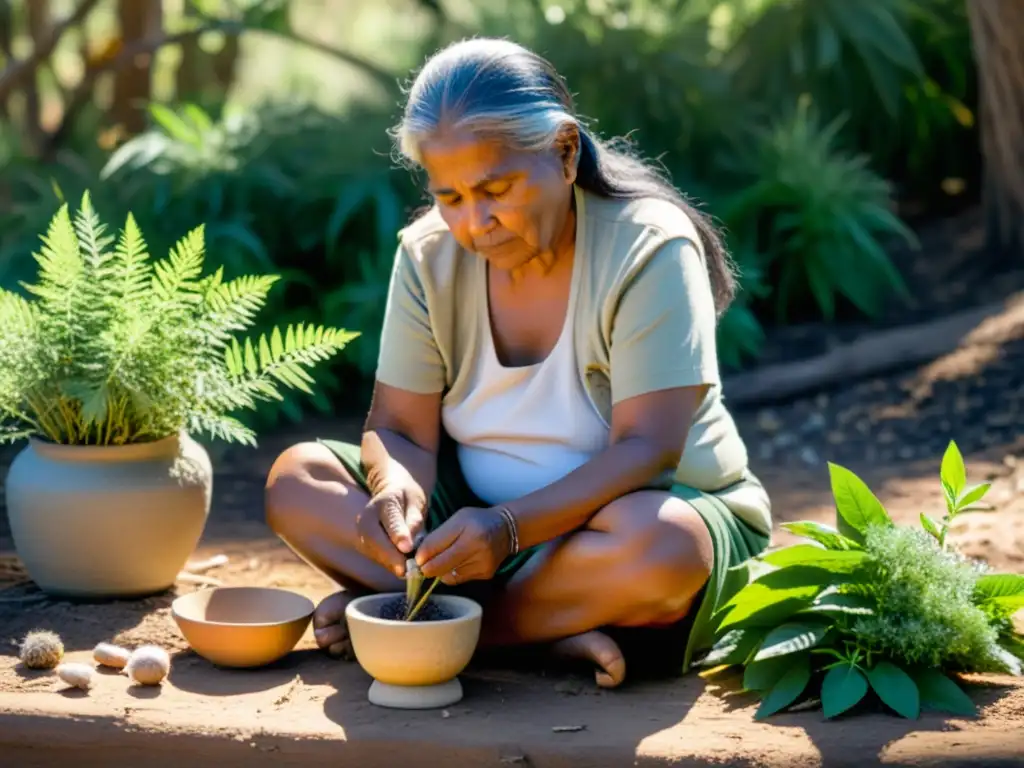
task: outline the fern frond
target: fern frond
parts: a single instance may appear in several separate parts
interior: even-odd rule
[[[0,352],[7,348],[8,334],[12,336],[34,331],[38,322],[38,313],[35,306],[19,294],[0,288],[0,339],[4,339],[4,343],[0,344]]]
[[[204,224],[192,230],[175,244],[167,258],[156,262],[150,286],[159,301],[167,310],[196,302],[199,286],[199,278],[202,272],[205,256]]]
[[[228,282],[221,282],[222,271],[218,270],[214,278],[205,290],[201,321],[210,341],[212,351],[218,354],[231,337],[232,332],[245,330],[253,324],[256,316],[265,304],[270,290],[279,279],[277,275],[259,276],[244,276]]]
[[[50,222],[46,234],[40,238],[44,246],[34,256],[39,266],[37,283],[21,283],[26,290],[41,299],[43,313],[63,318],[67,316],[75,299],[76,292],[80,289],[84,281],[86,272],[77,236],[70,217],[68,204],[63,204]]]
[[[226,442],[235,442],[252,446],[256,445],[255,433],[235,418],[214,412],[198,410],[191,414],[187,427],[188,431],[195,433],[204,433]]]
[[[74,227],[82,254],[88,277],[95,285],[109,276],[109,264],[115,255],[107,250],[114,241],[113,237],[106,234],[108,228],[100,219],[92,204],[90,195],[87,190],[82,196],[82,200],[74,221]]]
[[[44,361],[40,359],[40,336],[39,317],[35,306],[19,294],[0,289],[0,418],[11,418],[22,411],[26,392],[36,388],[48,373]]]
[[[282,341],[280,329],[275,327],[269,339],[264,333],[255,346],[250,338],[245,339],[244,346],[235,338],[225,352],[225,362],[231,376],[244,382],[261,381],[267,389],[274,389],[273,380],[311,395],[313,379],[304,369],[329,358],[341,350],[360,334],[342,329],[300,323],[296,325],[289,325]]]
[[[152,267],[148,261],[149,255],[145,241],[133,215],[129,212],[115,251],[119,287],[116,292],[118,300],[130,307],[145,303],[148,298],[147,290],[152,276]]]

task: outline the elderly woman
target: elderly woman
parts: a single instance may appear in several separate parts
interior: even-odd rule
[[[576,116],[569,90],[547,60],[504,40],[476,39],[452,45],[429,60],[414,81],[396,137],[401,154],[424,170],[434,205],[402,231],[390,282],[372,402],[360,446],[327,439],[292,446],[279,457],[269,474],[266,497],[268,524],[294,551],[345,589],[319,604],[313,623],[318,644],[333,655],[346,652],[345,606],[352,597],[372,591],[402,591],[406,559],[414,556],[424,575],[484,601],[481,647],[539,646],[594,663],[599,686],[621,684],[627,672],[685,673],[695,652],[707,648],[726,570],[765,549],[771,529],[769,497],[748,467],[746,448],[724,404],[716,355],[716,322],[735,292],[730,264],[713,229],[652,166],[597,139]]]

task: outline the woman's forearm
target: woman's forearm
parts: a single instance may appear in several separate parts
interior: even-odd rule
[[[678,451],[667,452],[656,441],[634,436],[615,443],[560,480],[505,505],[515,518],[520,550],[543,543],[585,525],[596,512],[617,498],[650,485],[667,471],[674,470],[679,458]]]
[[[408,438],[392,430],[381,428],[369,428],[363,433],[361,447],[361,459],[371,495],[375,495],[399,478],[410,477],[421,488],[426,499],[430,499],[436,480],[436,453],[413,442]]]

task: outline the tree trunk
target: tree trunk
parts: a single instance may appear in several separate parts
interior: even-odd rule
[[[13,15],[10,0],[0,0],[0,60],[6,68],[14,59],[13,51],[14,29]],[[0,98],[0,118],[6,122],[10,116],[7,98]]]
[[[112,120],[121,126],[126,136],[138,134],[146,128],[146,109],[151,97],[153,53],[145,53],[135,57],[128,65],[118,71],[115,76],[114,99],[111,111]],[[122,44],[126,48],[134,43],[159,36],[162,28],[162,0],[120,0],[118,12]]]
[[[221,104],[226,100],[235,81],[240,50],[239,35],[225,32],[223,36],[223,45],[215,52],[209,52],[200,47],[198,38],[194,38],[181,46],[182,56],[176,75],[175,98],[180,101],[191,101],[206,109]],[[185,9],[186,16],[191,15],[190,9]]]
[[[987,235],[990,246],[1002,259],[1018,261],[1024,254],[1024,0],[967,0],[967,4],[979,77],[981,142],[985,163],[984,199],[987,212]]]
[[[25,135],[31,147],[36,148],[44,135],[42,123],[42,108],[37,71],[24,83],[24,125]],[[29,34],[33,42],[33,47],[37,49],[43,46],[45,40],[51,32],[51,17],[49,0],[39,0],[39,2],[29,3],[26,8]]]

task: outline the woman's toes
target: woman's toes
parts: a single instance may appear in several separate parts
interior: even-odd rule
[[[554,653],[564,657],[588,661],[596,665],[595,678],[598,687],[613,688],[618,686],[624,681],[626,673],[625,659],[618,645],[606,634],[596,631],[591,631],[559,641],[553,645]]]
[[[317,607],[313,617],[314,637],[318,646],[332,656],[350,658],[352,657],[348,632],[345,620],[345,610],[347,606],[356,596],[350,593],[342,591],[325,598]]]
[[[327,652],[330,656],[350,661],[355,659],[350,640],[346,640],[332,644],[327,648]]]
[[[326,627],[343,622],[345,617],[345,609],[354,596],[345,591],[340,591],[323,599],[316,608],[313,617],[313,625],[315,629]]]
[[[314,629],[314,637],[319,648],[328,650],[333,655],[338,655],[333,652],[332,648],[343,643],[347,643],[349,639],[346,625],[342,623],[318,629]]]

